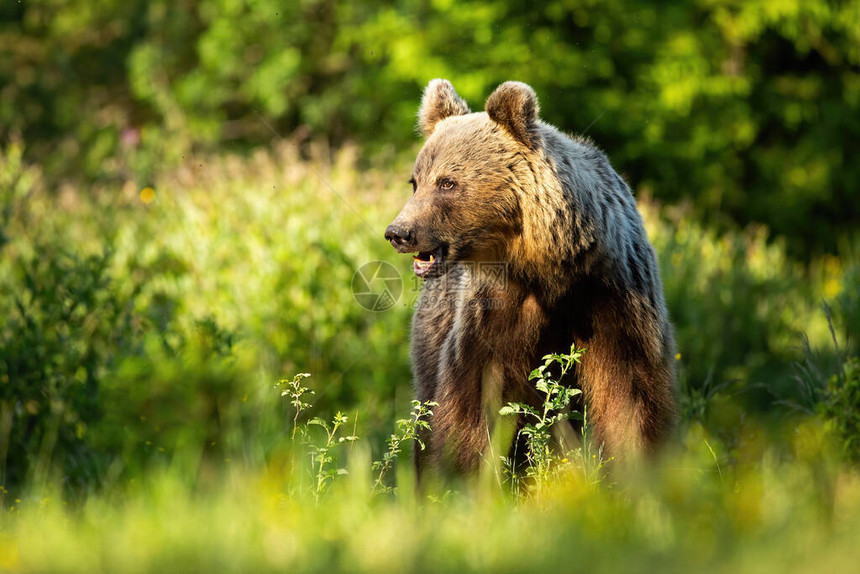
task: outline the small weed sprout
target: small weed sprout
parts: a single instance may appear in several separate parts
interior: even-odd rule
[[[607,464],[615,460],[614,457],[603,459],[603,444],[595,448],[591,439],[591,427],[588,422],[588,411],[587,407],[583,407],[582,418],[582,445],[561,461],[563,463],[567,463],[570,458],[577,462],[582,474],[583,478],[587,484],[596,484],[600,482],[604,476],[603,470]]]
[[[526,439],[528,450],[526,456],[529,465],[526,471],[526,476],[534,480],[538,488],[550,478],[555,467],[567,459],[556,455],[552,448],[552,427],[559,422],[565,420],[582,420],[582,414],[577,411],[570,410],[570,401],[582,392],[580,389],[566,387],[559,382],[575,363],[578,363],[584,350],[577,350],[574,344],[568,354],[551,354],[543,357],[544,364],[531,372],[529,380],[535,380],[535,388],[544,395],[543,404],[537,408],[524,403],[510,402],[499,411],[502,416],[522,416],[524,424],[520,432]],[[554,380],[549,369],[555,363],[560,365],[558,380]],[[512,472],[512,463],[507,463],[508,473]],[[517,477],[512,473],[511,477],[515,481]]]
[[[349,474],[345,468],[329,467],[336,460],[331,451],[335,446],[345,443],[353,443],[359,437],[352,435],[338,437],[338,432],[348,421],[348,417],[339,410],[330,423],[321,418],[316,417],[307,422],[308,426],[314,425],[323,428],[327,438],[322,446],[307,441],[311,460],[311,466],[315,474],[315,487],[314,494],[317,500],[324,491],[328,483],[337,476]]]
[[[300,415],[303,411],[309,409],[311,404],[303,401],[304,395],[313,395],[315,392],[302,386],[302,381],[311,376],[309,373],[299,373],[294,376],[292,380],[282,379],[275,384],[275,388],[281,391],[281,396],[289,397],[290,404],[294,407],[295,413],[293,419],[293,423],[291,439],[295,441],[295,435],[297,428],[297,422]]]
[[[410,418],[396,421],[396,432],[391,435],[388,440],[388,450],[383,455],[382,460],[372,462],[372,470],[378,473],[373,486],[375,492],[389,493],[396,491],[396,487],[387,486],[383,482],[384,476],[391,468],[401,452],[403,443],[407,441],[415,441],[419,449],[424,450],[425,445],[419,437],[420,430],[430,430],[430,424],[425,419],[433,414],[431,408],[439,405],[438,403],[430,401],[423,403],[417,400],[413,400]]]

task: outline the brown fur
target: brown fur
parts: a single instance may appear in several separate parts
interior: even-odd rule
[[[485,454],[497,405],[509,401],[535,402],[539,397],[526,378],[545,353],[567,351],[572,343],[587,350],[573,375],[585,396],[597,437],[609,454],[633,459],[654,450],[672,429],[675,416],[674,344],[656,261],[630,191],[603,154],[584,139],[569,138],[538,119],[538,101],[530,86],[516,82],[503,83],[487,100],[486,112],[472,113],[447,80],[433,80],[425,90],[418,122],[427,139],[414,166],[415,193],[385,234],[401,252],[433,252],[442,256],[428,276],[412,325],[412,353],[417,399],[439,402],[425,438],[429,448],[415,457],[419,472],[427,468],[467,473],[476,470]],[[504,264],[505,278],[501,282],[488,261]]]

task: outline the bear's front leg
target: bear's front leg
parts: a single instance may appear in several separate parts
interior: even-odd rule
[[[478,291],[478,296],[497,302],[494,308],[484,309],[467,305],[459,306],[443,344],[438,349],[435,362],[438,368],[417,387],[419,400],[432,400],[438,403],[430,420],[431,430],[421,437],[426,443],[426,452],[416,452],[416,462],[419,475],[427,471],[458,475],[475,474],[484,464],[497,462],[487,458],[490,443],[498,441],[498,447],[506,449],[513,437],[515,421],[509,421],[512,427],[498,426],[501,407],[508,401],[531,402],[535,391],[527,379],[534,360],[534,347],[541,329],[546,323],[546,317],[535,297],[523,294],[510,288],[507,292]]]
[[[489,443],[490,427],[486,411],[483,385],[486,357],[475,357],[440,369],[434,400],[438,405],[433,408],[434,415],[430,419],[431,430],[427,433],[426,451],[419,459],[419,473],[427,471],[449,475],[469,475],[479,469]],[[420,468],[426,463],[427,469]]]

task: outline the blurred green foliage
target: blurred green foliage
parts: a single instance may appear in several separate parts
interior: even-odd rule
[[[398,256],[382,239],[382,231],[410,192],[402,175],[410,170],[407,161],[384,170],[357,169],[358,155],[349,146],[332,157],[322,148],[309,152],[326,160],[301,160],[295,145],[285,142],[250,156],[195,156],[179,168],[161,171],[152,187],[49,188],[40,169],[22,162],[20,144],[10,145],[0,156],[4,181],[0,205],[4,242],[0,252],[0,414],[0,470],[8,490],[35,480],[61,479],[71,493],[138,477],[164,464],[181,469],[191,479],[217,477],[225,464],[257,468],[289,446],[291,422],[286,399],[277,400],[272,384],[283,376],[308,371],[313,395],[307,416],[328,420],[337,409],[345,413],[380,457],[393,420],[408,410],[411,395],[408,359],[410,310],[419,290],[406,257]],[[789,400],[799,392],[792,374],[803,332],[830,362],[835,353],[821,299],[832,302],[840,341],[857,339],[858,260],[849,249],[843,257],[826,256],[805,267],[787,257],[783,242],[770,242],[761,228],[718,234],[687,216],[687,212],[642,199],[639,204],[662,266],[667,300],[677,331],[679,369],[687,419],[731,437],[741,432],[743,418],[771,412],[774,400]],[[392,310],[368,312],[353,297],[351,286],[356,269],[373,260],[387,260],[402,274],[404,292]],[[827,386],[828,369],[813,384]]]
[[[27,142],[26,156],[53,174],[149,182],[158,166],[181,164],[183,156],[227,144],[245,147],[270,141],[270,129],[322,138],[337,146],[350,139],[388,152],[413,147],[414,114],[421,88],[433,77],[448,77],[477,110],[496,84],[514,78],[536,87],[546,119],[568,131],[586,132],[602,145],[635,188],[647,188],[658,200],[692,202],[698,215],[713,223],[761,221],[785,237],[790,253],[806,255],[836,250],[840,237],[860,222],[860,165],[851,159],[851,145],[860,140],[860,15],[859,2],[702,0],[683,3],[642,3],[618,0],[555,0],[537,5],[509,0],[415,0],[355,2],[312,0],[96,1],[30,0],[0,4],[0,140],[17,133]]]
[[[383,321],[354,302],[350,286],[354,272],[362,263],[388,255],[388,246],[359,219],[342,221],[343,204],[332,193],[327,206],[318,202],[320,179],[285,146],[276,160],[265,152],[248,161],[233,157],[223,161],[197,162],[163,176],[157,187],[111,194],[68,191],[61,195],[34,187],[25,195],[5,186],[0,210],[16,214],[1,228],[6,238],[0,259],[0,414],[0,467],[6,487],[59,476],[73,489],[136,476],[154,464],[179,460],[194,476],[229,459],[257,464],[276,451],[285,429],[282,404],[271,399],[271,383],[284,373],[311,369],[326,387],[316,389],[315,408],[361,403],[361,424],[373,427],[380,440],[386,433],[385,422],[393,420],[395,391],[408,406],[408,337],[410,293]],[[13,145],[0,157],[7,180],[39,179],[38,171],[20,165],[20,146]],[[377,173],[364,176],[345,166],[329,181],[343,189],[361,182],[371,189],[387,185]]]
[[[824,389],[824,397],[822,401],[823,413],[833,427],[834,431],[840,442],[843,452],[848,459],[855,463],[860,463],[860,359],[852,357],[845,361],[840,371],[830,377],[827,385]]]
[[[857,2],[705,0],[676,4],[553,0],[538,6],[502,0],[302,1],[24,0],[0,6],[0,571],[254,570],[453,571],[492,569],[681,570],[844,569],[854,564],[860,504],[857,341],[860,336],[860,202],[860,166],[850,155],[860,135],[860,6]],[[410,433],[394,422],[410,408],[409,321],[418,286],[409,264],[382,240],[382,231],[407,198],[410,164],[419,143],[412,129],[421,88],[433,77],[448,77],[476,110],[498,82],[518,78],[536,87],[547,122],[594,137],[633,186],[661,265],[666,296],[677,334],[683,420],[673,451],[635,487],[567,481],[518,508],[481,491],[418,505],[398,444],[384,442]],[[364,310],[351,295],[352,277],[361,264],[389,260],[404,277],[404,292],[394,308],[378,314]],[[331,420],[335,412],[347,441],[310,442],[317,467],[291,438],[293,426]],[[312,373],[300,414],[274,382],[304,371]],[[371,460],[388,461],[385,486],[373,485]]]

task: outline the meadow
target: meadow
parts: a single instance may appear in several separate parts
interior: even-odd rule
[[[512,489],[503,470],[421,496],[414,489],[407,420],[410,414],[409,321],[419,285],[412,277],[409,258],[395,254],[381,235],[409,195],[409,154],[368,161],[360,147],[302,146],[278,140],[249,154],[190,154],[152,176],[151,183],[58,184],[24,159],[20,142],[6,144],[0,156],[0,411],[0,570],[13,572],[288,571],[398,572],[532,571],[551,568],[588,572],[642,571],[755,572],[850,571],[860,560],[860,368],[852,344],[860,330],[860,245],[845,239],[836,253],[798,260],[763,226],[712,228],[700,222],[683,203],[663,205],[638,189],[639,206],[660,259],[668,305],[677,330],[682,422],[663,458],[631,477],[602,472],[592,450],[554,461],[555,471],[536,488]],[[373,313],[357,303],[351,288],[355,271],[370,261],[388,261],[402,273],[403,293],[392,309]],[[291,397],[285,384],[300,372],[309,393]],[[393,456],[389,436],[403,438]]]

